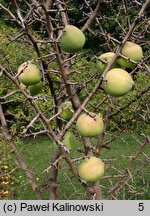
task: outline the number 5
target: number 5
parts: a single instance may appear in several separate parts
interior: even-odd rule
[[[139,203],[139,208],[138,209],[139,211],[143,211],[144,209],[144,203]]]

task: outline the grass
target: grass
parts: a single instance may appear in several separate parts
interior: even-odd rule
[[[108,169],[106,171],[106,175],[117,175],[118,171],[120,171],[125,170],[125,169],[130,161],[132,156],[135,155],[135,154],[140,147],[138,140],[142,142],[143,141],[144,141],[142,137],[133,133],[131,134],[121,134],[121,136],[119,136],[117,140],[111,143],[112,151],[103,150],[102,157],[104,158],[111,159],[106,161]],[[146,162],[147,162],[147,161],[146,157],[142,154],[140,154],[131,169],[131,178],[129,182],[127,182],[121,191],[118,195],[117,199],[124,199],[123,195],[123,191],[126,199],[150,199],[150,180],[149,182],[150,176],[149,168],[150,160],[150,148],[148,145],[144,147],[143,153],[146,154],[149,158],[149,162],[145,166],[141,165]],[[107,183],[104,178],[101,184],[107,186],[108,181]],[[110,187],[114,184],[116,180],[115,179],[110,183]],[[145,188],[147,188],[147,193],[146,191],[144,192]],[[137,194],[136,191],[141,191]],[[139,170],[141,166],[142,170]],[[104,190],[106,194],[108,193]],[[136,137],[136,140],[133,138]],[[134,176],[133,180],[132,176]],[[124,179],[127,180],[127,178]],[[116,171],[114,170],[117,169]]]
[[[137,140],[143,141],[142,137],[136,134],[132,133],[118,135],[117,139],[113,141],[110,145],[111,150],[103,149],[101,153],[101,157],[105,162],[106,170],[104,178],[101,179],[100,183],[102,184],[103,195],[107,200],[108,192],[112,186],[116,182],[117,178],[113,178],[114,175],[118,175],[118,171],[123,171],[126,167],[129,162],[132,155],[134,155],[140,146]],[[17,147],[21,153],[23,158],[26,162],[29,168],[33,171],[37,184],[39,185],[44,182],[46,182],[49,176],[47,172],[43,172],[49,165],[51,160],[52,152],[52,143],[45,137],[41,137],[43,138],[29,139],[22,141],[17,142]],[[145,165],[141,170],[137,172],[137,170],[142,166],[140,165],[149,159],[141,153],[131,170],[131,174],[136,176],[134,178],[127,182],[117,194],[117,199],[150,199],[150,180],[149,164]],[[72,176],[64,159],[59,165],[60,171],[58,177],[58,189],[59,199],[86,199],[83,187],[80,184],[77,180],[73,178],[71,182],[70,180]],[[18,168],[13,172],[9,190],[13,193],[12,197],[4,197],[4,199],[9,198],[18,200],[27,199],[35,199],[34,195],[27,180],[25,175],[21,169]],[[8,165],[12,170],[16,166],[16,162],[13,157],[4,144],[2,144],[5,154],[5,164],[7,160]],[[147,144],[143,151],[150,158],[150,148]],[[76,150],[70,155],[74,158],[81,156]],[[46,191],[45,189],[43,198],[48,199],[47,189]],[[76,188],[76,196],[74,190]],[[112,178],[105,178],[107,176]],[[93,142],[95,143],[95,139]]]

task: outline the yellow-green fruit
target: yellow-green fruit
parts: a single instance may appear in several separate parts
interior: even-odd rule
[[[34,96],[38,94],[42,91],[42,86],[43,88],[42,82],[41,82],[37,83],[38,84],[28,86],[28,88],[32,96]]]
[[[96,67],[99,73],[102,74],[104,71],[106,67],[109,62],[111,62],[113,57],[114,57],[115,53],[111,52],[107,52],[103,54],[99,56],[99,57],[96,62]],[[117,61],[116,63],[115,61],[111,67],[111,69],[114,68],[118,67]],[[100,59],[101,59],[107,62],[107,63],[103,63]]]
[[[76,123],[76,127],[78,131],[82,136],[87,137],[92,137],[100,135],[102,133],[104,126],[104,124],[101,116],[99,113],[98,115],[94,113],[90,112],[89,114],[83,113],[79,116]]]
[[[73,110],[72,105],[70,101],[66,101],[64,102],[60,105],[59,110],[59,111],[63,110],[62,111],[60,114],[60,117],[65,120],[67,121],[71,119],[73,115]]]
[[[104,174],[105,168],[104,164],[102,160],[96,157],[92,156],[91,157],[86,159],[82,161],[78,168],[78,174],[82,180],[86,181],[87,182],[94,182],[100,179]]]
[[[66,25],[63,33],[62,34],[61,38],[60,39],[60,46],[63,51],[68,52],[74,52],[78,51],[82,49],[85,43],[85,37],[82,31],[76,27],[72,25]]]
[[[34,64],[33,64],[30,62],[24,62],[24,63],[20,65],[18,69],[18,73],[20,73],[19,77],[18,77],[20,82],[27,86],[37,84],[39,82],[40,82],[41,79],[40,72],[39,68]]]
[[[143,55],[143,53],[142,49],[138,44],[128,41],[127,41],[123,47],[121,51],[121,54],[129,59],[134,60],[132,61],[138,62],[142,59]],[[117,63],[123,67],[126,68],[131,68],[131,69],[135,67],[135,64],[130,62],[127,60],[126,60],[121,57],[120,56],[117,60]]]
[[[114,68],[114,69],[109,70],[105,77],[106,81],[103,85],[103,87],[106,93],[110,94],[109,95],[117,97],[122,96],[128,93],[132,88],[134,84],[134,82],[131,75],[129,73],[122,69],[118,68]]]

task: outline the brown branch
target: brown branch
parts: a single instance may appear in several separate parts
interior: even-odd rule
[[[25,21],[23,17],[20,9],[18,5],[16,0],[13,0],[13,2],[16,8],[16,12],[21,24],[23,29],[25,29],[25,22],[24,24]]]
[[[126,0],[122,0],[122,2],[124,9],[125,13],[128,26],[129,29],[131,25],[130,21],[127,7],[127,3]]]
[[[69,21],[66,11],[65,11],[63,6],[66,4],[62,2],[64,1],[62,1],[56,0],[56,4],[58,8],[58,9],[60,12],[62,21],[64,26],[68,24],[69,22]]]
[[[47,25],[46,26],[49,37],[49,38],[53,38],[53,28],[49,14],[47,8],[44,4],[40,4],[39,7],[42,7],[43,11],[43,16],[45,14]]]
[[[60,68],[61,74],[63,78],[67,92],[67,93],[73,104],[76,111],[76,112],[73,117],[68,123],[62,132],[58,135],[54,133],[49,123],[49,121],[44,115],[39,108],[32,97],[29,97],[29,95],[22,91],[21,92],[26,98],[41,120],[45,126],[46,127],[47,135],[54,139],[54,140],[57,144],[59,147],[64,159],[67,161],[74,176],[80,181],[80,180],[77,173],[76,167],[73,162],[73,161],[67,153],[66,154],[67,149],[65,149],[61,142],[62,137],[63,137],[66,132],[74,122],[83,109],[84,110],[86,105],[98,89],[103,80],[104,79],[107,72],[120,53],[121,49],[123,45],[126,41],[132,34],[135,28],[140,21],[141,18],[143,13],[147,6],[143,5],[141,14],[139,12],[139,15],[129,30],[129,32],[126,36],[122,43],[118,48],[116,52],[116,55],[112,62],[108,65],[103,75],[98,81],[97,83],[86,99],[81,105],[80,101],[77,95],[74,94],[72,86],[69,81],[68,78],[67,74],[68,72],[64,66],[64,62],[59,51],[57,40],[53,41],[52,42],[52,46],[54,43],[54,49],[57,50],[56,54],[57,62]],[[43,80],[47,71],[47,66],[45,62],[44,62],[39,49],[37,45],[37,42],[29,30],[29,29],[26,25],[26,32],[36,51],[38,55],[43,74]],[[57,170],[53,170],[51,174],[52,174],[52,176],[50,182],[50,187],[52,186],[52,188],[48,188],[50,189],[49,193],[54,200],[56,196],[56,186]],[[87,192],[89,192],[89,198],[91,199],[100,197],[100,196],[96,191],[100,190],[99,189],[98,183],[94,183],[93,187],[89,187],[85,184],[83,182],[83,186],[87,189]],[[61,5],[64,8],[60,8],[58,12],[60,12],[62,17],[63,23],[67,23],[66,10],[64,9],[66,9],[63,2],[58,1]],[[4,70],[5,73],[15,84],[18,88],[18,84],[15,78],[10,75],[5,71]],[[85,138],[85,146],[89,147],[89,140]],[[48,13],[48,9],[46,7],[46,19],[48,18],[49,19]],[[49,84],[51,83],[51,80],[48,80]],[[88,149],[87,154],[91,151],[89,150]],[[55,159],[53,157],[53,161],[55,162]],[[53,87],[53,91],[55,92],[55,90]],[[50,1],[46,0],[48,1],[46,2],[52,2]],[[50,38],[52,36],[49,34]],[[50,33],[50,30],[48,30],[49,32]]]
[[[12,150],[13,151],[21,169],[25,171],[28,181],[29,181],[33,191],[34,192],[37,199],[42,199],[42,197],[40,191],[38,190],[38,186],[37,186],[31,171],[26,164],[22,158],[22,157],[16,147],[12,140],[11,136],[10,136],[8,131],[7,124],[3,111],[1,104],[0,105],[0,117],[2,128],[2,133],[4,138],[6,142]]]
[[[100,1],[98,1],[98,3],[94,11],[93,10],[91,11],[92,13],[89,18],[81,29],[82,32],[85,32],[91,25],[95,19],[99,11],[100,7]],[[88,5],[89,7],[89,4],[87,2],[86,0],[86,2]]]
[[[58,64],[60,68],[60,70],[65,86],[66,90],[70,100],[71,100],[73,107],[76,110],[80,105],[80,101],[77,95],[75,93],[74,95],[74,90],[70,84],[69,85],[68,72],[66,68],[64,68],[62,59],[61,58],[61,57],[58,45],[56,42],[54,45],[54,48],[56,52],[57,57],[56,59]]]
[[[51,78],[48,73],[48,68],[47,64],[43,58],[42,59],[42,55],[39,48],[37,44],[37,42],[33,35],[31,33],[27,25],[26,26],[26,27],[25,31],[30,40],[31,41],[34,48],[38,56],[40,64],[42,71],[42,77],[44,81],[46,76],[49,86],[49,87],[54,105],[55,114],[58,113],[58,102],[55,91],[54,84]],[[49,28],[47,28],[49,36],[50,38],[51,36],[51,29],[52,31],[51,23],[48,17],[46,8],[43,6],[44,11],[46,14],[46,18],[48,22]],[[59,119],[57,117],[56,119],[56,123],[59,128],[61,127],[61,123]]]
[[[107,146],[107,144],[103,144],[103,142],[105,135],[106,132],[108,127],[109,127],[110,117],[111,114],[114,106],[115,100],[114,98],[110,97],[109,98],[109,106],[106,112],[104,123],[104,129],[102,133],[98,138],[98,142],[99,142],[96,150],[96,154],[97,152],[98,156],[102,148]]]
[[[52,5],[53,5],[53,1],[55,0],[46,0],[46,2],[44,4],[47,9],[47,10],[51,9]]]
[[[68,72],[66,68],[64,68],[62,59],[59,51],[58,45],[56,42],[54,48],[55,49],[57,56],[57,58],[56,59],[60,68],[60,70],[65,86],[67,93],[70,99],[75,110],[79,108],[80,108],[81,104],[80,100],[77,94],[74,93],[74,87],[70,85],[69,86]],[[88,198],[91,199],[95,194],[95,199],[101,199],[102,197],[102,195],[99,183],[98,182],[89,187],[88,185],[84,184],[82,185],[85,187],[87,194]],[[86,138],[83,138],[84,147],[85,147],[86,154],[93,154],[91,146],[91,142],[90,139]],[[72,172],[76,178],[80,181],[76,168],[73,164],[69,157],[66,155],[64,158],[68,163],[72,171]],[[63,133],[60,133],[60,137],[63,137],[65,133],[68,130],[63,130]],[[82,110],[81,108],[80,113]]]
[[[7,12],[13,20],[17,22],[18,25],[22,26],[21,23],[10,10],[5,7],[1,4],[0,3],[0,8],[1,8]]]
[[[56,199],[57,197],[57,185],[58,169],[58,163],[59,155],[53,147],[52,158],[51,163],[53,164],[50,169],[49,171],[50,175],[50,178],[48,182],[49,186],[48,188],[49,194],[49,199],[52,200]]]
[[[148,87],[143,90],[141,92],[137,97],[129,101],[130,102],[121,107],[115,112],[110,115],[110,117],[114,117],[115,116],[122,111],[128,107],[133,103],[139,99],[146,93],[150,90],[150,87]]]
[[[140,147],[131,159],[128,165],[123,174],[118,180],[115,184],[114,186],[109,193],[109,197],[108,198],[109,200],[114,199],[112,198],[116,195],[115,194],[120,187],[121,187],[123,179],[128,175],[129,175],[129,173],[133,164],[137,161],[136,160],[141,153],[143,149],[146,145],[147,144],[149,143],[150,145],[150,140],[148,140],[148,137],[147,139]]]

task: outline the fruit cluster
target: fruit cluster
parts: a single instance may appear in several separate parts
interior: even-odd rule
[[[143,56],[143,53],[141,47],[133,42],[127,41],[124,45],[121,51],[121,57],[119,56],[116,61],[112,64],[111,68],[107,73],[105,78],[105,82],[103,84],[103,88],[105,92],[112,96],[119,97],[127,94],[132,88],[134,84],[132,77],[125,69],[133,69],[136,65],[136,63],[140,62]],[[112,61],[114,56],[115,56],[115,53],[111,52],[106,52],[98,57],[96,64],[97,71],[102,75],[108,63]]]
[[[110,95],[115,97],[119,97],[127,94],[133,88],[134,82],[131,75],[124,69],[128,68],[133,69],[137,63],[141,61],[143,54],[141,47],[133,42],[127,41],[122,48],[121,53],[114,63],[112,65],[110,70],[106,74],[102,83],[102,87],[106,93]],[[85,113],[81,113],[78,118],[76,122],[76,128],[80,135],[84,137],[90,137],[99,136],[103,132],[104,126],[103,120],[101,114],[97,114],[89,112]],[[40,72],[38,67],[30,62],[26,62],[19,66],[18,72],[19,76],[19,80],[23,86],[22,88],[27,88],[33,96],[37,94],[41,91],[42,87],[41,77]],[[82,31],[76,27],[72,25],[66,25],[64,29],[60,38],[60,47],[62,51],[69,53],[80,51],[83,47],[85,43],[85,37]],[[90,156],[82,161],[78,168],[79,177],[83,180],[87,182],[94,182],[98,180],[104,173],[104,164],[101,159],[94,156]],[[107,52],[99,56],[96,63],[96,68],[100,75],[102,75],[108,63],[112,61],[116,53],[111,52]],[[66,121],[70,120],[73,116],[74,111],[72,105],[70,101],[66,101],[59,106],[60,118]],[[63,144],[70,150],[75,149],[78,141],[72,132],[67,132],[62,141]]]

